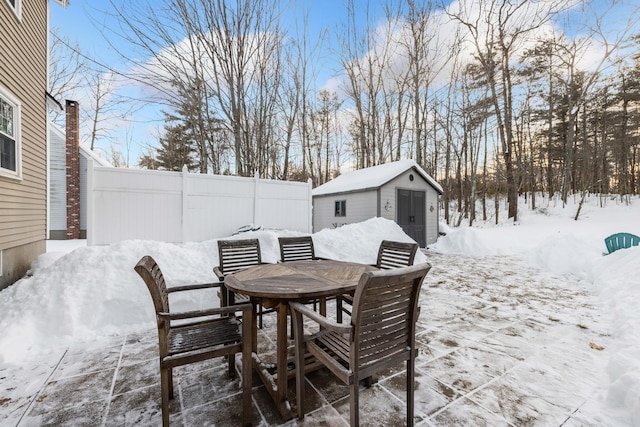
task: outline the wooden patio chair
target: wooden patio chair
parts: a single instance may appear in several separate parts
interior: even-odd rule
[[[278,239],[281,257],[279,261],[284,262],[319,259],[321,258],[316,257],[312,237],[310,236],[301,236],[299,237],[279,237]],[[326,314],[326,298],[320,299],[321,313]],[[313,301],[313,309],[316,310],[317,308],[318,301]],[[292,321],[291,330],[291,334],[293,337],[293,323]]]
[[[280,250],[281,262],[316,259],[312,236],[302,236],[300,237],[279,237],[278,239]]]
[[[325,317],[297,302],[290,303],[295,325],[295,356],[297,412],[300,419],[304,418],[304,374],[305,350],[315,357],[317,361],[323,364],[341,381],[350,386],[350,426],[355,427],[359,426],[359,381],[406,360],[407,368],[407,425],[412,427],[414,412],[414,390],[415,358],[417,354],[415,327],[420,311],[418,302],[421,286],[431,266],[425,263],[415,266],[364,273],[361,277],[354,296],[353,314],[350,324],[341,324]],[[303,316],[317,323],[320,327],[319,332],[304,336]]]
[[[418,249],[418,243],[399,242],[383,240],[380,245],[375,266],[381,269],[389,269],[409,266],[413,265],[414,260]],[[342,323],[343,313],[351,315],[351,311],[349,307],[353,304],[353,296],[346,294],[337,298],[336,309],[337,321]]]
[[[250,425],[251,421],[252,353],[252,336],[249,321],[241,322],[232,314],[241,312],[244,319],[251,319],[252,305],[246,304],[184,312],[171,312],[169,306],[169,293],[217,287],[220,283],[178,286],[167,288],[162,272],[152,256],[144,256],[135,267],[135,271],[142,277],[151,295],[156,313],[159,344],[159,358],[161,382],[161,399],[163,427],[169,426],[169,401],[174,396],[172,368],[227,355],[229,360],[228,367],[230,374],[234,374],[235,354],[242,353],[242,392],[243,396],[242,415],[242,425]]]
[[[219,266],[213,268],[214,273],[222,284],[226,275],[248,268],[262,264],[260,244],[258,239],[244,239],[240,240],[218,240]],[[223,286],[219,294],[221,307],[237,304],[248,303],[250,300],[248,296],[233,293]],[[259,328],[263,328],[262,316],[264,312],[262,305],[258,303],[258,316]]]

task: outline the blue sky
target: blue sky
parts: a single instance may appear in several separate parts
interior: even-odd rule
[[[122,73],[127,73],[130,66],[109,44],[102,36],[118,28],[117,20],[110,15],[112,6],[110,1],[98,0],[72,0],[66,9],[51,3],[50,27],[59,29],[60,33],[67,36],[72,44],[78,43],[82,51],[95,62],[95,66],[100,69],[104,66]],[[146,151],[148,146],[157,145],[157,140],[163,125],[162,116],[157,105],[146,104],[125,120],[112,120],[109,125],[118,129],[111,132],[112,138],[103,140],[98,145],[98,153],[108,158],[113,144],[128,157],[128,164],[135,165],[141,153]],[[305,1],[293,1],[283,8],[283,13],[291,17],[287,20],[283,20],[283,25],[288,25],[287,31],[291,34],[295,32],[295,25],[302,23],[299,12],[303,7],[309,10],[309,34],[312,42],[318,39],[320,29],[325,28],[332,32],[347,20],[347,0],[307,0]],[[323,50],[328,54],[324,57],[317,85],[319,89],[328,84],[332,87],[330,80],[335,77],[337,67],[334,57],[331,53],[332,46],[328,46]],[[622,22],[619,15],[624,15],[627,9],[620,7],[621,2],[616,1],[615,14],[610,14],[609,20],[615,24],[606,26],[607,31],[617,31],[616,22]],[[570,26],[565,22],[555,23],[573,35],[580,34],[580,25],[584,23],[574,19]],[[379,0],[372,0],[370,5],[373,15],[382,20],[382,14]],[[359,0],[356,11],[358,19],[364,21],[365,0]],[[136,98],[142,97],[139,87],[130,87],[127,91],[128,96]],[[609,0],[598,0],[594,3],[599,10],[604,10],[610,2]],[[80,93],[76,99],[82,106],[87,102]],[[121,43],[119,47],[127,54],[127,46]],[[335,44],[335,37],[331,36],[328,41]]]
[[[71,0],[68,7],[64,8],[52,3],[50,10],[50,28],[58,30],[61,35],[68,37],[70,44],[77,43],[84,54],[88,57],[90,66],[106,71],[105,67],[125,73],[131,65],[105,40],[113,30],[119,27],[117,19],[112,16],[111,2],[102,0]],[[129,164],[135,164],[141,153],[145,152],[148,145],[157,144],[158,135],[163,125],[162,116],[157,105],[149,105],[137,111],[131,119],[131,124],[113,122],[112,126],[123,126],[119,131],[111,131],[112,139],[99,141],[96,150],[103,157],[109,157],[111,145],[115,143],[125,155],[129,152]],[[337,26],[346,16],[346,0],[310,0],[299,2],[292,2],[292,7],[306,7],[309,11],[309,30],[311,42],[317,40],[320,30]],[[323,73],[318,84],[322,85],[334,75],[335,66],[327,65],[322,67]],[[130,89],[129,92],[132,97],[143,96],[136,89]],[[294,32],[296,23],[291,19],[289,31]],[[132,140],[132,146],[128,149],[122,140]],[[76,99],[82,107],[87,101]],[[125,46],[123,51],[127,52],[126,46],[122,43],[119,48]],[[290,13],[292,9],[287,9],[284,13]],[[83,98],[82,93],[77,96]]]

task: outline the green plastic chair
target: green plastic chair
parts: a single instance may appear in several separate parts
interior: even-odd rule
[[[616,250],[629,248],[633,246],[640,246],[640,237],[636,235],[629,233],[616,233],[605,238],[605,243],[607,247],[609,254],[616,251]]]

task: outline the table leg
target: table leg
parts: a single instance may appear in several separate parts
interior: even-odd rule
[[[257,328],[257,305],[256,301],[252,300],[253,309],[252,311],[251,322],[252,344],[253,347],[252,350],[256,354],[258,349]]]
[[[254,368],[260,377],[267,391],[273,400],[280,415],[286,420],[293,418],[292,408],[288,398],[288,371],[287,367],[288,329],[288,302],[286,301],[277,304],[274,308],[277,314],[276,333],[275,373],[272,369],[273,365],[264,364],[261,360],[256,348],[256,355],[253,361]],[[257,323],[256,312],[254,309],[253,313],[251,326],[255,336],[257,336]],[[257,338],[253,345],[257,347]]]
[[[288,390],[287,371],[287,354],[288,342],[287,338],[288,326],[288,304],[284,303],[280,303],[277,307],[277,351],[276,359],[277,381],[276,385],[277,389],[277,403],[281,408],[287,411],[291,410],[287,397]]]

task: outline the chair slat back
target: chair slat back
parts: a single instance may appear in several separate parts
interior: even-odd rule
[[[378,268],[385,269],[404,267],[413,265],[414,260],[418,247],[417,243],[396,242],[387,240],[383,240],[379,248],[378,256],[376,265]]]
[[[605,242],[609,253],[613,252],[620,249],[630,248],[631,247],[640,245],[640,237],[630,233],[617,233],[612,235],[605,238]]]
[[[392,364],[402,360],[407,360],[409,352],[415,349],[415,326],[419,313],[418,300],[422,284],[431,267],[427,262],[419,265],[388,270],[364,273],[355,292],[352,318],[353,330],[353,338],[350,363],[352,367],[357,366],[360,370],[369,368],[373,369],[381,364]]]
[[[220,269],[224,275],[230,274],[243,269],[261,264],[261,255],[259,239],[245,239],[243,240],[219,240],[218,242]]]
[[[169,312],[169,302],[165,279],[156,261],[150,256],[146,255],[140,259],[140,260],[134,268],[137,273],[141,276],[147,286],[152,298],[156,313],[165,312]]]
[[[281,260],[283,262],[301,260],[306,260],[315,259],[313,240],[311,236],[304,236],[300,237],[279,237],[279,241]]]

